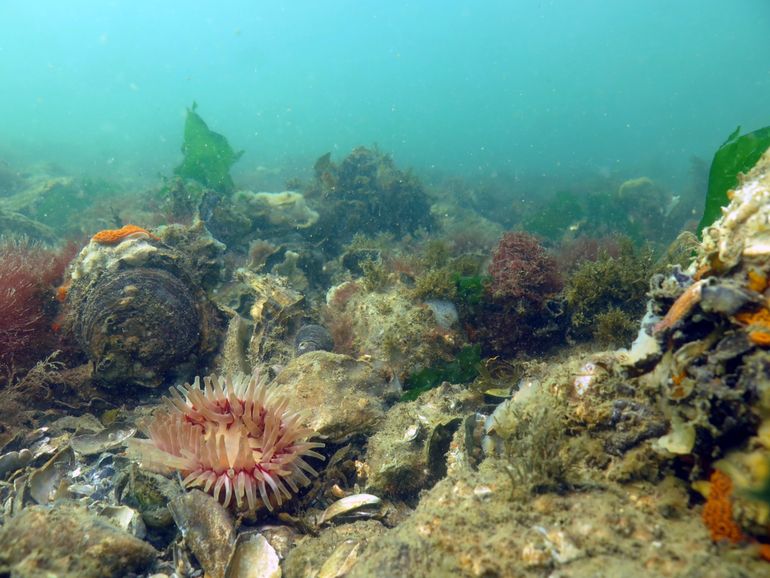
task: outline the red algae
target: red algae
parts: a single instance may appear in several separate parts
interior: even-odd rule
[[[20,240],[0,240],[0,372],[10,379],[19,371],[29,367],[33,363],[48,354],[54,342],[51,326],[55,313],[54,284],[61,278],[73,252],[70,247],[59,250],[49,248],[24,239]]]
[[[490,291],[495,298],[503,298],[524,299],[533,303],[541,303],[547,296],[560,290],[563,284],[558,273],[556,262],[534,236],[524,232],[509,232],[504,235],[493,254],[489,270],[491,278]]]

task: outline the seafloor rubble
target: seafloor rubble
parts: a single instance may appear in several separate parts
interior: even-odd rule
[[[164,192],[191,221],[157,228],[125,227],[100,231],[72,261],[54,293],[63,303],[39,319],[57,320],[59,353],[34,364],[20,356],[0,357],[9,369],[0,437],[0,575],[24,576],[382,577],[387,576],[752,576],[767,573],[770,544],[770,318],[770,152],[742,179],[721,219],[705,230],[702,242],[676,245],[663,264],[617,240],[564,242],[560,260],[537,238],[521,232],[506,235],[495,250],[484,235],[460,234],[464,208],[443,206],[441,215],[429,215],[426,189],[377,150],[359,149],[337,165],[325,156],[316,164],[314,180],[303,190],[275,194],[235,191],[231,178],[195,184],[175,179]],[[362,224],[374,218],[371,237],[356,236],[348,226],[335,230],[338,211],[353,211]],[[412,221],[387,220],[380,212],[413,192]],[[24,304],[0,311],[18,320],[52,288],[43,283]],[[233,232],[234,222],[249,234],[234,245],[223,245],[216,231]],[[612,341],[632,324],[639,335],[628,349]],[[638,180],[619,189],[626,204],[636,188],[653,186]],[[162,401],[159,386],[185,382]],[[6,246],[22,258],[28,247]],[[259,368],[261,378],[236,377]],[[645,318],[632,323],[647,300]],[[608,347],[595,350],[600,334]]]

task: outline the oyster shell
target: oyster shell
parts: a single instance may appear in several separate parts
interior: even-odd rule
[[[136,427],[130,426],[123,424],[114,424],[96,433],[82,435],[73,437],[70,441],[70,445],[75,452],[85,456],[98,454],[119,447],[136,433]]]
[[[210,578],[225,578],[228,562],[232,554],[235,543],[235,531],[231,514],[214,498],[199,490],[193,490],[179,496],[170,502],[169,509],[184,538],[185,542]]]
[[[188,357],[200,340],[201,320],[194,297],[186,283],[170,272],[160,269],[142,267],[124,270],[115,274],[105,273],[86,294],[75,313],[75,334],[84,351],[94,363],[96,378],[106,384],[131,382],[146,386],[159,385],[165,373]]]

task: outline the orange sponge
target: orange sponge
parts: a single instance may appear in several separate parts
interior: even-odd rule
[[[704,522],[710,531],[712,541],[716,542],[725,541],[736,543],[743,541],[745,537],[740,528],[733,518],[731,498],[733,489],[733,483],[729,476],[723,472],[716,470],[711,474],[709,495],[703,509],[702,516]]]

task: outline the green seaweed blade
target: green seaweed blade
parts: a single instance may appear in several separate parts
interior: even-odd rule
[[[235,189],[234,183],[230,174],[230,168],[242,155],[243,151],[235,152],[224,136],[209,129],[205,122],[196,111],[197,106],[194,102],[192,107],[187,110],[184,132],[184,139],[182,150],[184,157],[183,163],[174,170],[175,174],[184,178],[191,179],[217,191],[229,194]]]
[[[721,208],[729,203],[727,192],[738,184],[738,175],[751,169],[770,145],[770,127],[761,128],[740,137],[740,125],[720,147],[715,154],[710,168],[708,188],[703,216],[697,228],[698,235],[702,236],[703,229],[716,221],[721,215]]]
[[[467,383],[476,378],[479,373],[478,369],[481,362],[481,345],[465,345],[458,353],[454,360],[446,362],[439,362],[434,366],[422,369],[412,374],[408,377],[404,386],[405,390],[400,401],[414,401],[423,393],[440,385],[444,380],[454,384]]]

